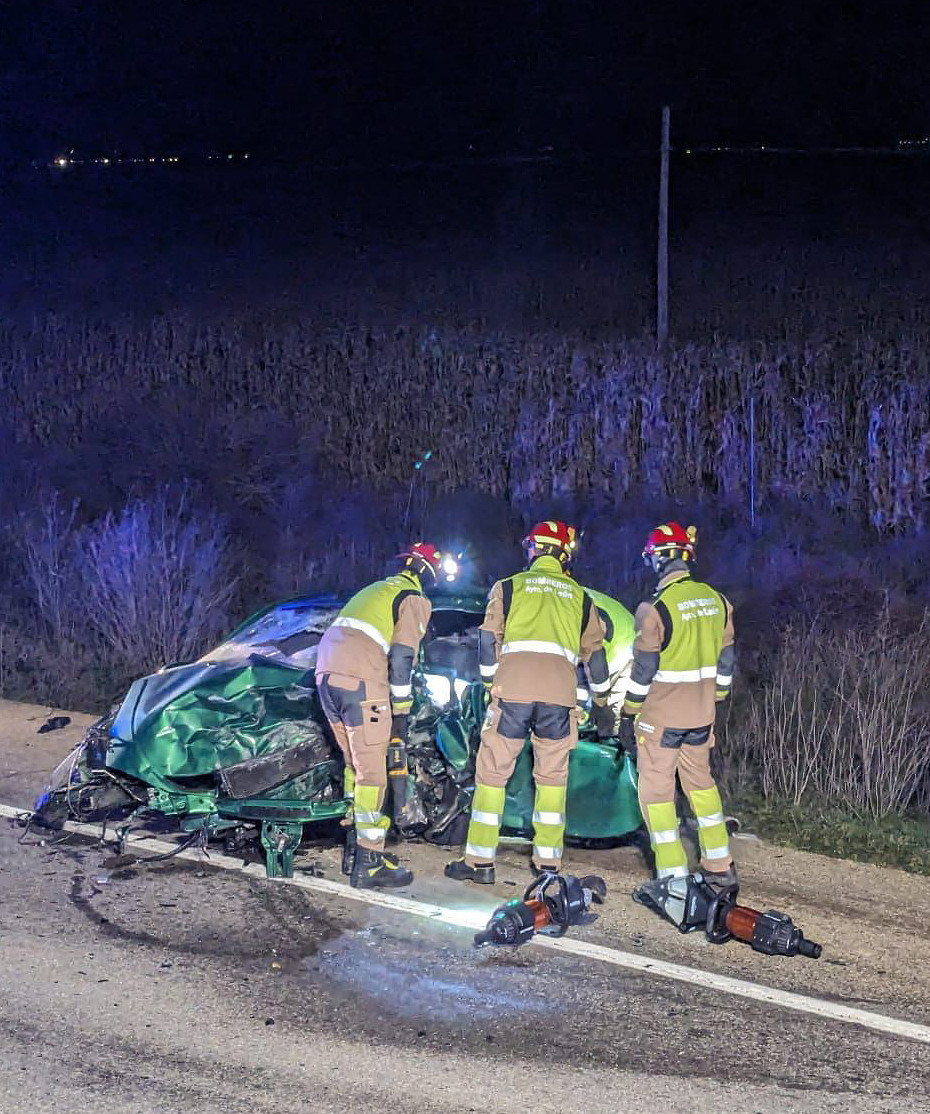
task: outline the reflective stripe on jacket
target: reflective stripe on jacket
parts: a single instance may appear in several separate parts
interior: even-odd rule
[[[528,569],[514,575],[504,582],[505,608],[505,623],[501,656],[514,652],[522,652],[554,654],[575,665],[579,659],[585,592],[579,584],[563,572],[557,558],[547,556],[536,559]]]
[[[640,713],[641,722],[660,724],[664,727],[694,728],[713,723],[718,680],[726,661],[731,674],[733,636],[732,609],[727,599],[706,583],[693,580],[687,571],[677,571],[663,578],[653,599],[642,604],[637,609],[633,667],[626,698],[626,710]]]
[[[330,672],[366,680],[378,680],[389,683],[392,709],[396,715],[409,713],[412,703],[412,673],[414,662],[431,614],[431,605],[423,594],[419,580],[414,574],[405,571],[369,585],[351,598],[325,633],[318,648],[316,670],[318,674]]]
[[[401,602],[408,596],[423,596],[419,581],[412,574],[400,573],[373,583],[357,592],[342,609],[333,625],[359,630],[374,640],[387,655],[392,641],[395,627],[398,620]]]
[[[609,687],[606,658],[602,646],[604,627],[593,601],[583,588],[563,571],[557,558],[546,556],[536,559],[528,569],[496,583],[490,593],[485,618],[480,631],[480,664],[482,677],[489,682],[494,678],[509,701],[544,701],[569,707],[575,704],[575,666],[579,661],[587,663],[594,691],[605,691]]]

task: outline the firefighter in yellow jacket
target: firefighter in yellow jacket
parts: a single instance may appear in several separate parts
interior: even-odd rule
[[[464,857],[445,866],[448,878],[492,884],[507,783],[529,734],[533,742],[535,794],[532,863],[536,872],[557,871],[561,867],[566,817],[566,791],[570,753],[577,741],[576,668],[579,661],[587,664],[594,701],[603,704],[609,684],[606,658],[603,648],[604,625],[590,596],[568,573],[576,542],[575,529],[559,521],[540,522],[524,540],[529,568],[493,585],[479,636],[480,674],[490,686],[490,700],[476,762],[476,783]]]
[[[423,578],[433,585],[443,558],[434,545],[417,542],[400,555],[400,572],[367,586],[350,599],[320,640],[316,665],[316,680],[322,707],[345,759],[345,795],[354,800],[355,854],[349,856],[352,886],[364,888],[408,885],[414,875],[383,850],[390,821],[382,810],[387,783],[387,755],[392,739],[401,744],[406,740],[408,718],[412,703],[412,668],[431,615],[431,605],[424,593]]]
[[[697,819],[702,872],[710,883],[723,887],[737,882],[720,795],[710,770],[715,704],[729,695],[734,665],[733,609],[726,598],[710,586],[691,578],[691,563],[695,557],[696,531],[672,521],[655,529],[648,537],[642,556],[659,578],[654,597],[640,604],[635,615],[634,659],[620,726],[620,741],[637,755],[640,805],[650,836],[658,879],[688,875],[687,855],[680,839],[675,800],[676,772]]]
[[[616,739],[633,661],[634,615],[617,600],[587,586],[586,591],[596,606],[605,628],[604,647],[608,666],[609,686],[604,705],[593,704],[593,718],[599,739]],[[586,681],[579,666],[579,685],[578,698],[580,703],[587,704],[588,692]]]

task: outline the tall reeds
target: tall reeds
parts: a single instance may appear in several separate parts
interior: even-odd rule
[[[281,413],[312,438],[323,471],[378,490],[407,482],[413,460],[427,447],[435,450],[431,482],[438,493],[467,487],[523,505],[561,498],[619,500],[635,492],[686,498],[699,494],[734,503],[748,500],[751,402],[755,417],[757,502],[772,496],[824,500],[881,533],[905,533],[925,525],[930,488],[930,330],[872,338],[853,333],[818,342],[682,344],[661,357],[647,340],[596,342],[559,336],[513,336],[462,329],[331,330],[245,318],[204,328],[184,319],[118,325],[74,324],[58,319],[0,326],[0,381],[7,425],[21,441],[53,443],[85,436],[115,408],[126,414],[156,405],[203,409],[234,424],[257,411]]]

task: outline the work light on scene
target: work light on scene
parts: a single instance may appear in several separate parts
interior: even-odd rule
[[[458,560],[450,555],[443,558],[441,564],[441,569],[447,582],[452,582],[457,578],[460,566]]]

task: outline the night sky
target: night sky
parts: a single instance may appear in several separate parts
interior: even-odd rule
[[[638,2],[433,0],[429,3],[273,2],[266,0],[161,0],[152,3],[49,0],[5,0],[0,51],[0,151],[6,159],[48,159],[61,149],[102,152],[243,150],[324,160],[529,153],[550,144],[560,155],[607,154],[654,142],[659,105],[671,102],[680,143],[881,144],[930,132],[930,20],[925,3],[788,3]]]

